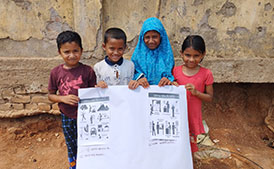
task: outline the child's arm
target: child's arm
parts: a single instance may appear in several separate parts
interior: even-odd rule
[[[170,84],[175,86],[178,87],[179,85],[177,81],[176,81],[174,81]]]
[[[185,85],[186,90],[190,91],[192,94],[193,95],[197,97],[203,101],[210,102],[212,101],[213,95],[213,86],[211,85],[206,86],[205,89],[205,93],[203,93],[195,89],[195,86],[192,84],[189,83]]]
[[[148,84],[147,78],[143,77],[137,80],[140,85],[144,87],[142,88],[148,88],[149,86],[149,82]]]
[[[134,80],[131,80],[128,85],[128,88],[133,90],[137,88],[139,85],[138,81]]]
[[[63,103],[75,106],[76,105],[77,105],[79,101],[79,97],[75,95],[68,95],[64,96],[58,95],[57,96],[56,91],[52,90],[48,92],[48,99],[53,102],[58,103],[62,102]]]
[[[167,85],[171,85],[172,83],[168,78],[164,77],[162,77],[162,78],[158,84],[158,86],[161,86],[159,87]]]
[[[95,87],[106,88],[108,87],[107,83],[103,81],[99,81],[97,84],[96,86],[95,84]]]

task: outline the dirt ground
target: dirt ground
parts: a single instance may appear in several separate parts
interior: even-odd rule
[[[209,134],[212,140],[217,139],[216,147],[221,149],[226,148],[231,152],[231,157],[224,159],[209,158],[204,160],[195,159],[194,165],[196,169],[234,169],[238,168],[245,169],[257,169],[261,168],[266,169],[274,169],[274,156],[273,144],[274,134],[265,125],[264,120],[270,107],[273,106],[274,94],[274,84],[214,84],[214,102],[204,104],[203,109],[203,117],[206,121],[209,127]],[[0,169],[61,169],[68,168],[66,146],[62,132],[60,116],[44,114],[35,116],[22,118],[18,119],[0,119]]]

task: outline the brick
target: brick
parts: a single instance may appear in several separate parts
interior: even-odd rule
[[[27,93],[25,89],[21,87],[16,88],[14,90],[15,94],[17,94],[22,95]]]
[[[48,93],[48,91],[47,87],[42,87],[40,91],[41,93],[46,94]]]
[[[26,104],[25,107],[26,110],[37,110],[38,109],[38,105],[36,103],[32,103],[30,104]]]
[[[58,110],[51,110],[48,112],[49,114],[60,115],[62,113]]]
[[[31,100],[32,103],[51,103],[53,102],[49,101],[47,95],[43,95],[45,96],[33,96]]]
[[[13,89],[4,89],[2,92],[2,97],[5,98],[10,98],[14,96],[15,95]]]
[[[52,110],[59,110],[58,103],[54,103],[53,105],[52,103]]]
[[[4,104],[0,104],[0,110],[3,111],[7,111],[12,109],[12,107],[10,103],[6,103]]]
[[[29,103],[30,101],[30,96],[28,96],[16,95],[16,96],[11,98],[11,102],[16,103]]]
[[[51,109],[51,108],[50,104],[44,103],[38,103],[38,109],[41,111],[50,111]]]
[[[42,82],[33,82],[28,86],[26,86],[26,89],[27,93],[35,94],[36,93],[48,94],[46,93],[48,92],[44,92],[45,88],[44,90],[45,87],[40,83]]]
[[[5,102],[5,100],[4,99],[0,99],[0,104],[4,104]]]
[[[12,104],[12,107],[16,110],[23,110],[24,109],[24,105],[22,104],[18,104],[14,103],[16,104]]]

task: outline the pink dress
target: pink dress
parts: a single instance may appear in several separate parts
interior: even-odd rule
[[[199,72],[192,76],[188,76],[184,74],[182,70],[183,66],[183,65],[179,66],[178,66],[173,69],[173,74],[175,79],[178,83],[180,85],[184,85],[188,83],[192,83],[198,91],[203,92],[205,91],[205,86],[210,85],[212,85],[214,80],[213,77],[212,72],[208,69],[201,67],[200,68]],[[191,92],[187,91],[188,111],[188,117],[189,125],[190,135],[194,136],[198,136],[197,135],[205,132],[204,129],[202,122],[202,101],[197,97],[192,95]]]

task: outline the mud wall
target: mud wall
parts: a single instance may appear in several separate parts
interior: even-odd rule
[[[0,117],[15,117],[44,112],[58,113],[57,106],[47,101],[47,83],[50,69],[63,62],[57,52],[55,38],[62,30],[75,30],[82,36],[84,49],[83,62],[92,65],[103,58],[104,54],[101,48],[103,33],[107,28],[115,26],[124,29],[128,37],[128,48],[124,57],[130,58],[138,39],[138,34],[145,19],[149,17],[158,17],[164,24],[171,42],[177,65],[182,63],[179,55],[180,47],[184,38],[190,34],[200,34],[205,38],[207,49],[207,55],[202,64],[213,71],[215,82],[220,83],[240,82],[247,83],[274,83],[274,73],[274,0],[251,0],[247,1],[235,0],[170,0],[140,0],[136,1],[118,0],[50,0],[46,1],[34,0],[0,0],[0,91],[1,95],[0,102]]]

